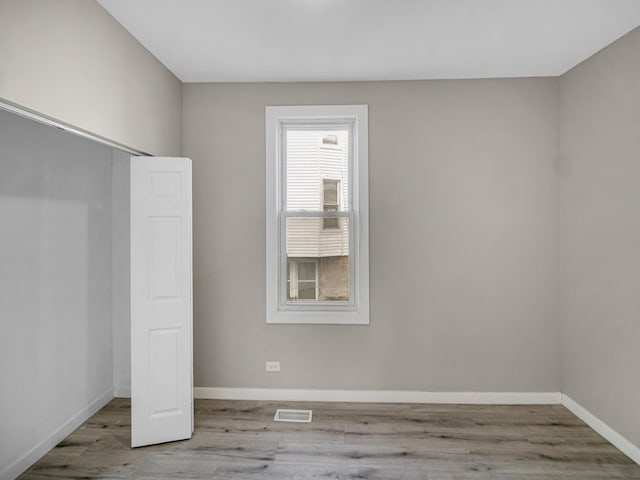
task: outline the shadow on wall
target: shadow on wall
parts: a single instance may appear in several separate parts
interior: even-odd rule
[[[5,386],[0,401],[0,409],[3,434],[0,440],[0,465],[11,465],[93,402],[112,388],[111,287],[112,264],[111,149],[0,110],[0,316],[6,329],[0,339],[0,383]]]

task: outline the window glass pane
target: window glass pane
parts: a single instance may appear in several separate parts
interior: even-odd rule
[[[339,206],[339,210],[348,210],[349,189],[349,130],[304,130],[288,126],[285,130],[286,136],[285,148],[286,174],[286,209],[290,211],[323,211],[323,205],[329,202],[333,205]],[[322,182],[330,178],[333,182]]]
[[[346,301],[350,300],[349,281],[349,218],[295,217],[286,219],[286,247],[287,261],[288,301],[302,300],[333,301]],[[338,229],[325,229],[323,223],[327,220],[335,221]]]

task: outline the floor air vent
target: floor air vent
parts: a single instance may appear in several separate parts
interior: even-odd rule
[[[312,420],[312,410],[303,410],[281,409],[277,409],[276,413],[274,417],[274,421],[287,422],[306,423],[310,423]]]

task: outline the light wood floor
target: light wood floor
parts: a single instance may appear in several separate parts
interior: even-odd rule
[[[63,441],[20,478],[25,479],[76,478],[267,479],[403,479],[464,479],[536,479],[583,480],[625,478],[640,479],[640,468],[561,406],[498,406],[314,403],[198,400],[195,406],[196,429],[192,440],[130,450],[130,401],[115,399]],[[313,408],[312,424],[273,423],[275,408],[283,406],[290,408]]]

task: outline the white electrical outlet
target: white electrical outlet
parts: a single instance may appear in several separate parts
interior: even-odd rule
[[[268,372],[280,372],[280,362],[278,361],[267,361],[265,364],[265,371]]]

